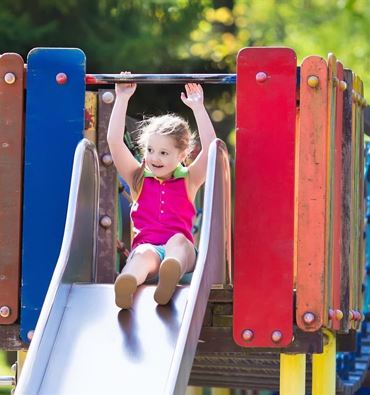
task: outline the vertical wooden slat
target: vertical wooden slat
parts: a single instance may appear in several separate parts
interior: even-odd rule
[[[296,105],[296,56],[293,50],[286,48],[247,48],[240,51],[238,56],[236,159],[235,227],[234,280],[234,339],[237,344],[247,347],[279,347],[287,345],[292,341],[293,329],[293,289],[294,229],[294,172]],[[256,301],[264,302],[256,308]]]
[[[327,170],[327,137],[328,117],[327,90],[328,86],[327,79],[327,64],[323,58],[316,56],[306,57],[301,66],[300,99],[299,158],[297,230],[297,275],[296,294],[297,298],[296,315],[297,325],[304,331],[316,331],[323,325],[324,319],[325,269],[324,265],[325,257],[325,242]]]
[[[358,78],[353,72],[352,106],[352,151],[351,166],[352,176],[351,193],[352,197],[351,218],[351,258],[350,269],[351,267],[350,275],[350,311],[356,311],[358,308],[358,297],[359,293],[358,288],[359,273],[358,264],[358,255],[359,249],[358,245],[359,229],[359,213],[358,215],[359,205],[358,187],[359,179],[359,159],[358,155],[359,149],[359,140],[358,125],[357,104]],[[351,322],[351,327],[354,328],[354,321]]]
[[[337,79],[336,72],[336,59],[333,54],[329,54],[328,59],[328,118],[327,141],[327,167],[326,190],[326,209],[325,232],[325,281],[324,318],[323,322],[326,327],[329,323],[329,310],[332,306],[332,295],[333,285],[332,281],[333,269],[333,228],[334,192],[334,167],[335,145],[336,111],[336,83]]]
[[[117,172],[111,157],[107,141],[107,132],[111,113],[114,101],[108,100],[114,97],[114,91],[103,90],[99,90],[98,103],[98,137],[97,146],[100,163],[100,180],[99,221],[98,240],[97,253],[98,257],[97,266],[97,282],[102,283],[110,283],[114,282],[116,271],[115,264],[116,260],[117,226],[118,183],[117,178]],[[105,92],[109,94],[104,96]]]
[[[358,146],[358,159],[359,163],[358,176],[359,181],[358,186],[358,193],[359,197],[358,202],[359,206],[358,211],[359,218],[358,223],[359,227],[358,232],[358,271],[359,269],[358,278],[358,312],[361,312],[363,308],[363,294],[362,287],[365,277],[365,264],[364,241],[364,215],[365,217],[364,208],[364,136],[364,123],[362,99],[363,97],[363,83],[360,77],[358,77],[358,83],[357,88],[358,92],[357,111]],[[360,327],[360,320],[356,319],[356,329]]]
[[[352,240],[352,216],[351,212],[352,208],[353,193],[352,188],[353,181],[352,160],[352,136],[353,132],[352,127],[352,84],[353,79],[351,70],[344,70],[344,80],[347,86],[343,96],[344,106],[343,128],[342,155],[343,172],[342,179],[342,235],[341,258],[342,271],[341,284],[341,299],[340,303],[343,316],[340,327],[341,331],[347,331],[349,327],[350,290],[352,282],[352,254],[351,250]]]
[[[333,300],[332,307],[333,311],[332,324],[332,328],[336,330],[340,329],[340,322],[343,317],[339,314],[343,313],[341,307],[341,296],[342,292],[341,288],[342,268],[341,255],[342,233],[342,189],[342,173],[343,169],[342,156],[342,147],[343,135],[342,131],[343,127],[343,65],[339,62],[337,62],[337,78],[338,78],[336,86],[336,111],[335,134],[334,172],[334,180],[333,201],[334,205],[333,214],[333,275],[332,279],[333,285]]]
[[[97,124],[97,92],[87,91],[85,94],[85,120],[84,137],[96,144],[97,138],[96,140]]]
[[[24,61],[20,55],[13,53],[7,53],[0,56],[0,308],[3,312],[0,316],[0,324],[11,324],[17,320],[19,311],[19,291],[20,283],[19,279],[21,260],[20,244],[21,240],[21,211],[23,184],[23,87]],[[15,82],[9,83],[5,81],[6,75],[11,78],[9,73],[13,73]]]

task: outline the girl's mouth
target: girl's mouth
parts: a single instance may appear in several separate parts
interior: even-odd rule
[[[163,167],[163,165],[158,165],[152,164],[153,167],[159,169]]]

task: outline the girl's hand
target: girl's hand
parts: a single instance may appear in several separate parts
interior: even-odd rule
[[[117,98],[119,96],[127,97],[128,100],[131,96],[132,96],[136,89],[137,84],[135,83],[116,83],[115,86],[115,90]],[[125,75],[130,75],[131,73],[126,71],[124,72],[119,73]]]
[[[194,83],[189,83],[185,85],[186,94],[186,96],[184,92],[181,92],[181,99],[184,103],[185,104],[193,110],[193,111],[199,108],[203,108],[204,106],[203,101],[204,99],[203,94],[203,90],[200,84]]]

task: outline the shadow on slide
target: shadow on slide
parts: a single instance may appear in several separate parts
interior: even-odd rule
[[[197,263],[190,285],[178,286],[172,301],[166,306],[159,306],[153,301],[154,285],[139,286],[132,309],[126,311],[120,310],[115,306],[113,284],[95,284],[99,189],[99,165],[95,146],[84,138],[76,148],[64,236],[60,254],[16,390],[16,395],[57,394],[67,395],[104,394],[184,394],[186,389],[209,295],[212,284],[222,284],[232,276],[228,269],[230,262],[230,172],[226,145],[220,140],[216,140],[210,147],[204,198],[203,220]]]

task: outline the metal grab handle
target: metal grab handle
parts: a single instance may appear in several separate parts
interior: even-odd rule
[[[132,74],[128,75],[122,74],[86,74],[86,85],[97,84],[129,83],[154,84],[182,84],[192,82],[214,84],[236,84],[236,74]]]

